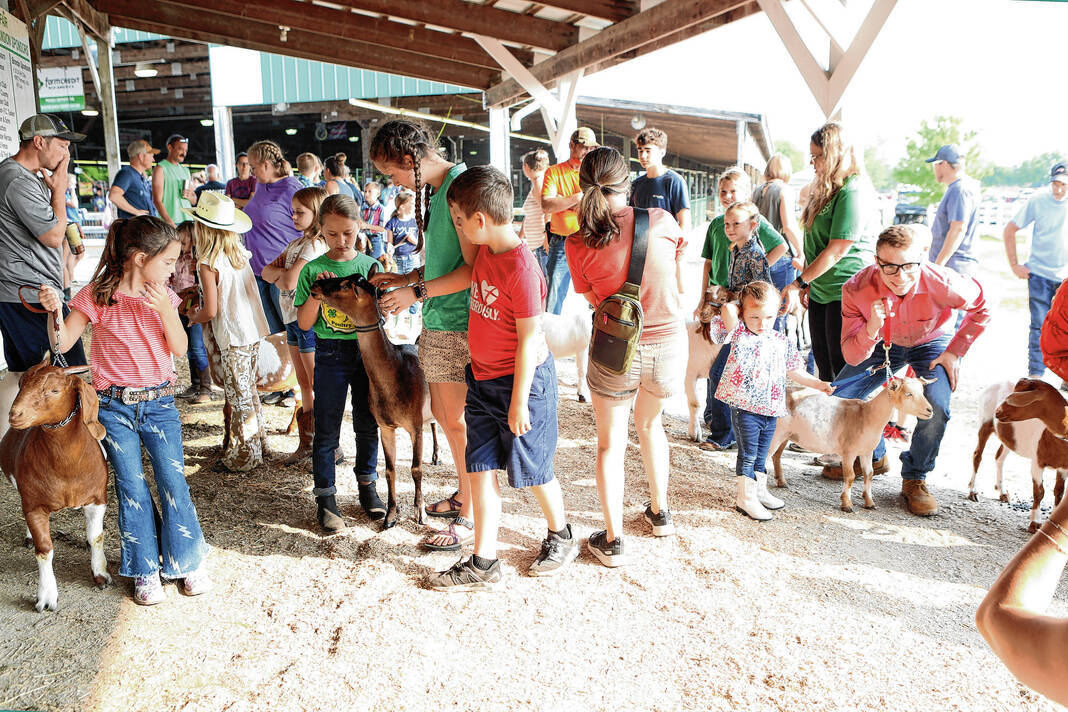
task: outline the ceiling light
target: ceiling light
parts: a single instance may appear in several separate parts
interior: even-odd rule
[[[631,125],[634,130],[639,130],[643,129],[646,125],[646,121],[645,117],[641,114],[637,114],[632,117],[631,121]]]
[[[151,64],[147,62],[140,62],[135,65],[134,75],[141,78],[147,78],[154,77],[158,74],[158,70]]]
[[[297,128],[288,128],[284,131],[286,135],[291,136],[295,135],[299,132]]]
[[[354,143],[358,141],[360,139],[356,136],[349,136],[348,139],[349,142],[353,142]]]
[[[213,127],[214,123],[213,119],[208,118],[200,119],[200,125],[204,127]]]
[[[95,117],[99,115],[99,111],[96,109],[90,108],[86,108],[81,110],[81,114],[88,117]]]

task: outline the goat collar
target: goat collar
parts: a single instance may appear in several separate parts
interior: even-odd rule
[[[76,394],[75,403],[73,409],[63,420],[53,424],[43,424],[41,427],[45,429],[52,430],[61,428],[69,424],[78,413],[80,409],[80,394]]]
[[[385,320],[380,315],[378,320],[375,324],[365,325],[354,325],[354,331],[360,333],[366,333],[376,331],[381,328]]]

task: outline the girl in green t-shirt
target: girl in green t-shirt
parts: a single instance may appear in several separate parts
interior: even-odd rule
[[[372,140],[369,152],[375,167],[396,184],[416,191],[415,215],[418,232],[418,250],[425,248],[424,265],[406,274],[380,273],[371,279],[378,287],[392,290],[381,297],[379,304],[382,311],[392,315],[406,309],[417,300],[423,301],[423,330],[418,340],[420,362],[429,385],[432,413],[444,432],[455,463],[459,482],[458,489],[450,497],[425,507],[429,516],[453,519],[448,528],[428,535],[422,542],[425,547],[435,550],[457,550],[474,537],[470,491],[465,465],[466,429],[463,416],[467,392],[465,369],[470,360],[467,339],[467,324],[471,270],[477,248],[458,234],[452,222],[445,197],[453,179],[465,170],[466,165],[449,162],[438,152],[436,143],[425,128],[409,120],[393,120],[382,126]]]

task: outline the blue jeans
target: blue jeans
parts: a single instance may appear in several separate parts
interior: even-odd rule
[[[727,405],[714,397],[724,370],[730,351],[730,343],[725,343],[720,350],[710,369],[707,385],[707,394],[703,420],[708,430],[706,441],[712,442],[722,448],[728,447],[735,442],[735,434],[733,430],[730,409]]]
[[[796,279],[797,272],[792,263],[788,252],[770,267],[770,271],[773,285],[781,292],[785,287]],[[784,334],[786,330],[786,316],[784,315],[777,318],[774,329]]]
[[[378,427],[369,407],[369,384],[357,340],[317,338],[313,389],[315,397],[314,408],[313,464],[314,496],[335,495],[335,451],[339,444],[346,395],[351,388],[352,419],[357,448],[354,470],[360,485],[377,481]]]
[[[377,260],[385,252],[385,238],[383,233],[375,232],[371,232],[370,236],[371,256]]]
[[[398,273],[403,275],[409,273],[419,265],[419,258],[417,253],[413,253],[406,255],[395,255],[395,260],[397,264]],[[417,306],[418,302],[411,304],[408,310],[410,314],[416,314],[418,309]]]
[[[546,263],[544,268],[546,273],[548,285],[546,310],[554,314],[560,315],[570,284],[570,274],[565,255],[565,246],[566,237],[559,236],[552,233],[547,233]]]
[[[272,334],[284,331],[285,327],[285,323],[282,317],[279,302],[279,289],[273,284],[265,281],[257,276],[256,279],[261,302],[268,326]]]
[[[777,417],[762,415],[731,407],[730,412],[732,425],[738,442],[738,452],[736,462],[736,475],[756,479],[755,472],[766,473],[766,460],[777,422]]]
[[[124,404],[120,398],[101,392],[98,419],[107,431],[103,444],[115,473],[115,488],[119,506],[118,517],[121,556],[120,575],[128,577],[150,575],[161,569],[166,578],[179,578],[197,569],[208,551],[185,478],[181,425],[173,395],[134,405]],[[159,510],[154,503],[143,471],[141,450],[142,444],[148,453],[161,503]]]
[[[1054,295],[1061,283],[1031,273],[1028,279],[1028,284],[1030,319],[1030,327],[1028,343],[1028,372],[1029,376],[1042,377],[1046,369],[1040,347],[1041,328],[1048,312]]]
[[[184,327],[188,338],[188,350],[187,357],[191,371],[202,371],[208,368],[209,364],[203,337],[203,330],[201,324],[189,324],[186,316],[180,315],[180,320]]]
[[[536,248],[533,253],[546,278],[548,284],[548,274],[546,270],[547,265],[548,255],[545,244],[543,246]]]
[[[892,346],[890,352],[891,369],[895,372],[906,365],[911,365],[918,376],[936,380],[924,387],[924,395],[932,406],[933,414],[930,419],[918,421],[909,450],[901,455],[901,479],[923,480],[933,468],[950,415],[949,409],[951,393],[948,377],[943,367],[939,365],[933,372],[929,367],[930,362],[943,353],[950,342],[950,336],[944,336],[927,343],[911,347]],[[875,348],[871,357],[856,366],[846,365],[839,373],[834,382],[836,389],[833,395],[844,398],[865,398],[885,382],[885,371],[880,368],[874,373],[867,373],[868,368],[882,364],[884,357],[883,345],[881,341]],[[873,455],[877,460],[885,455],[885,442],[881,439]]]

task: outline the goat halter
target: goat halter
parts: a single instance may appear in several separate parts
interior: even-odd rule
[[[75,393],[75,403],[73,409],[63,420],[53,424],[42,424],[42,428],[50,430],[58,429],[64,427],[70,423],[80,410],[80,393]]]

